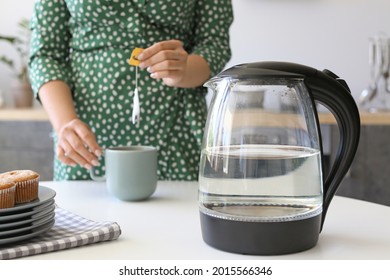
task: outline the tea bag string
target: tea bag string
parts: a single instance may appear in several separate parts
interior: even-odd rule
[[[135,70],[135,88],[137,91],[138,87],[138,65]]]

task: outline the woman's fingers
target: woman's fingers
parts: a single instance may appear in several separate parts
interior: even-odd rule
[[[171,51],[183,49],[183,45],[181,41],[177,40],[166,40],[168,41],[164,41],[158,42],[147,48],[141,52],[138,56],[138,58],[141,62],[140,68],[144,68],[143,67],[142,63],[147,64],[148,64],[149,60],[150,59],[158,54],[160,54],[169,55],[169,54],[165,52],[169,50]],[[170,55],[173,55],[173,56],[166,57],[166,59],[171,58],[171,59],[175,59],[174,57],[173,51]]]
[[[76,133],[79,137],[84,142],[84,146],[88,148],[88,152],[92,152],[95,156],[100,157],[101,155],[101,149],[97,143],[96,140],[95,135],[85,123],[82,123],[82,125],[76,126],[75,131]],[[91,159],[94,157],[90,157]]]
[[[75,119],[66,124],[60,131],[58,138],[57,156],[63,163],[68,164],[73,166],[77,164],[82,166],[87,169],[91,169],[93,165],[94,166],[100,165],[98,161],[97,156],[101,155],[100,148],[96,142],[95,137],[93,133],[85,123],[78,119]]]
[[[167,41],[164,41],[157,43],[150,47],[144,50],[138,57],[141,62],[139,66],[144,69],[145,68],[151,73],[151,77],[155,79],[162,79],[164,83],[170,86],[174,86],[180,82],[184,77],[187,65],[188,53],[185,51],[181,42],[177,40],[171,40]]]
[[[74,167],[78,164],[67,155],[69,154],[66,154],[63,148],[59,145],[57,145],[56,150],[56,154],[58,159],[65,164],[70,165]]]

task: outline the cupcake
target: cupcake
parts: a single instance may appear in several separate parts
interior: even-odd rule
[[[0,174],[0,178],[4,178],[11,181],[15,182],[16,186],[15,197],[15,204],[30,202],[38,198],[39,174],[33,171],[29,170],[15,170],[4,173]]]
[[[15,194],[16,184],[12,181],[6,179],[0,178],[0,209],[9,208],[13,207],[15,203]]]

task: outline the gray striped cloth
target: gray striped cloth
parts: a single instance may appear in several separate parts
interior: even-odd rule
[[[55,210],[55,222],[53,226],[50,230],[30,239],[23,241],[7,245],[0,245],[0,260],[19,258],[32,255],[45,253],[77,247],[85,245],[104,241],[115,240],[120,236],[121,232],[120,226],[114,222],[97,222],[86,219],[57,206]]]

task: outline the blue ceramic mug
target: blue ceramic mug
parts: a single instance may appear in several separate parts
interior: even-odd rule
[[[150,197],[155,192],[157,184],[157,156],[158,152],[156,148],[151,146],[124,146],[120,147],[112,147],[108,148],[104,151],[105,163],[105,175],[101,176],[96,175],[94,168],[91,169],[90,174],[92,179],[96,181],[106,181],[108,192],[121,200],[128,201],[133,201],[144,200]]]

